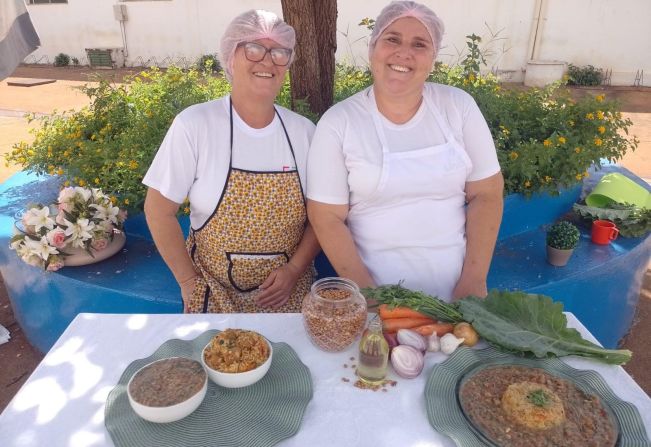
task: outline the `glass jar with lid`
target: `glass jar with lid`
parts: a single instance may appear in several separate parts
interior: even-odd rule
[[[358,337],[365,327],[367,316],[367,308],[366,301],[360,292],[359,288],[353,281],[338,277],[329,277],[318,280],[312,285],[310,293],[305,297],[302,307],[303,322],[312,342],[318,347],[326,351],[341,351],[350,346]]]

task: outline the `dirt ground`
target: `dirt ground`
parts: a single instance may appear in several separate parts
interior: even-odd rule
[[[57,83],[34,87],[8,87],[6,80],[0,83],[0,154],[7,152],[13,143],[23,140],[30,141],[29,126],[22,117],[25,112],[50,113],[54,110],[78,109],[88,103],[87,98],[74,88],[86,82],[95,80],[97,75],[119,83],[127,76],[137,73],[140,69],[127,69],[94,71],[87,68],[60,68],[36,66],[21,66],[12,74],[12,78],[56,79]],[[0,323],[11,331],[11,341],[0,346],[0,412],[4,409],[44,356],[29,344],[14,317],[3,282],[0,276]],[[608,98],[620,101],[622,113],[634,122],[630,132],[640,139],[640,146],[636,151],[628,154],[620,163],[647,181],[651,180],[651,88],[618,87],[573,89],[573,94],[578,97],[587,94],[605,93]],[[647,345],[651,337],[651,269],[645,275],[635,320],[630,332],[622,341],[621,347],[632,350],[634,354],[632,361],[624,367],[647,394],[651,394],[651,352]],[[14,167],[5,167],[1,164],[0,169],[0,183],[18,170]]]

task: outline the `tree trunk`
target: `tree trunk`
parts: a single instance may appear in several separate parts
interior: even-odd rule
[[[336,0],[281,0],[283,10],[284,20],[295,29],[297,39],[295,59],[290,69],[290,78],[292,98],[292,108],[296,105],[295,100],[306,99],[313,114],[321,115],[332,105],[335,62],[336,40],[336,27],[337,9]]]

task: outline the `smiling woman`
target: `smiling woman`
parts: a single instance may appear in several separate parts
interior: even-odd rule
[[[332,107],[320,120],[310,151],[308,166],[308,212],[320,243],[338,274],[353,280],[362,287],[403,282],[407,287],[449,300],[470,295],[485,296],[487,275],[501,218],[503,180],[489,129],[472,97],[457,88],[426,82],[440,46],[443,24],[433,11],[421,4],[411,1],[394,1],[383,9],[376,21],[369,45],[369,59],[374,82],[372,86]]]
[[[313,260],[319,246],[308,222],[304,197],[307,151],[315,126],[305,118],[274,104],[292,59],[295,42],[294,30],[270,11],[252,10],[237,16],[227,29],[221,41],[221,64],[233,88],[230,96],[189,107],[176,117],[143,181],[149,188],[145,204],[147,221],[156,245],[180,286],[186,312],[248,312],[299,311],[303,297],[309,290],[314,277]],[[186,197],[190,200],[191,233],[185,243],[175,214]]]

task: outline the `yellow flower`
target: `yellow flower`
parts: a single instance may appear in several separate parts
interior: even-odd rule
[[[138,162],[134,160],[131,160],[129,163],[129,168],[133,170],[137,169],[138,165]]]
[[[524,183],[524,185],[527,189],[528,188],[531,186],[531,182],[528,180],[527,179]]]
[[[575,123],[573,120],[569,120],[568,123],[569,126],[572,127],[576,124]]]
[[[581,147],[577,147],[574,149],[575,153],[579,154],[582,150],[582,148]]]
[[[115,205],[117,202],[117,198],[114,196],[110,196],[110,200],[113,205]]]
[[[599,95],[598,94],[595,98],[595,99],[597,102],[601,102],[605,99],[605,95],[603,94]]]
[[[543,145],[547,147],[552,145],[552,141],[548,139],[546,139],[543,141]]]
[[[549,176],[545,176],[544,179],[545,183],[549,183],[552,179],[553,178]]]
[[[598,128],[598,132],[602,134],[605,133],[606,129],[604,126],[599,126]]]
[[[592,113],[587,113],[585,117],[589,120],[593,120],[594,118],[594,114]]]
[[[100,179],[99,178],[95,178],[94,181],[95,184],[99,184],[100,183]]]
[[[472,73],[471,72],[468,76],[468,80],[471,82],[473,82],[475,79],[475,75]]]
[[[70,186],[70,181],[66,180],[64,183],[65,188],[66,187]]]
[[[130,203],[128,198],[124,200],[124,204],[126,205],[130,205],[128,204]]]
[[[604,141],[600,138],[595,138],[594,140],[594,144],[597,146],[601,146],[603,142]]]
[[[69,157],[70,153],[67,149],[65,152],[64,150],[63,156],[65,157]]]
[[[559,136],[558,139],[558,143],[560,144],[564,144],[566,141],[565,137]]]
[[[94,140],[96,139],[96,135],[94,134],[91,135],[91,140],[95,141]]]
[[[190,213],[190,209],[189,207],[185,207],[183,210],[184,214],[189,215]]]
[[[509,156],[511,159],[512,160],[516,160],[519,156],[519,154],[517,152],[513,151],[511,152],[510,152]]]
[[[586,170],[583,174],[583,178],[585,178],[589,177],[589,174]]]
[[[81,186],[82,187],[86,185],[86,182],[82,179],[80,179],[78,183],[80,187]]]
[[[120,167],[124,165],[124,162],[120,161],[119,161],[115,164],[119,167]]]
[[[598,112],[597,110],[597,117],[599,120],[603,120],[605,115],[603,111],[599,110]]]
[[[581,173],[577,173],[579,174],[576,174],[575,178],[578,180],[581,180],[583,177]]]
[[[64,173],[63,169],[62,168],[58,168],[57,173],[59,175],[63,175]]]

